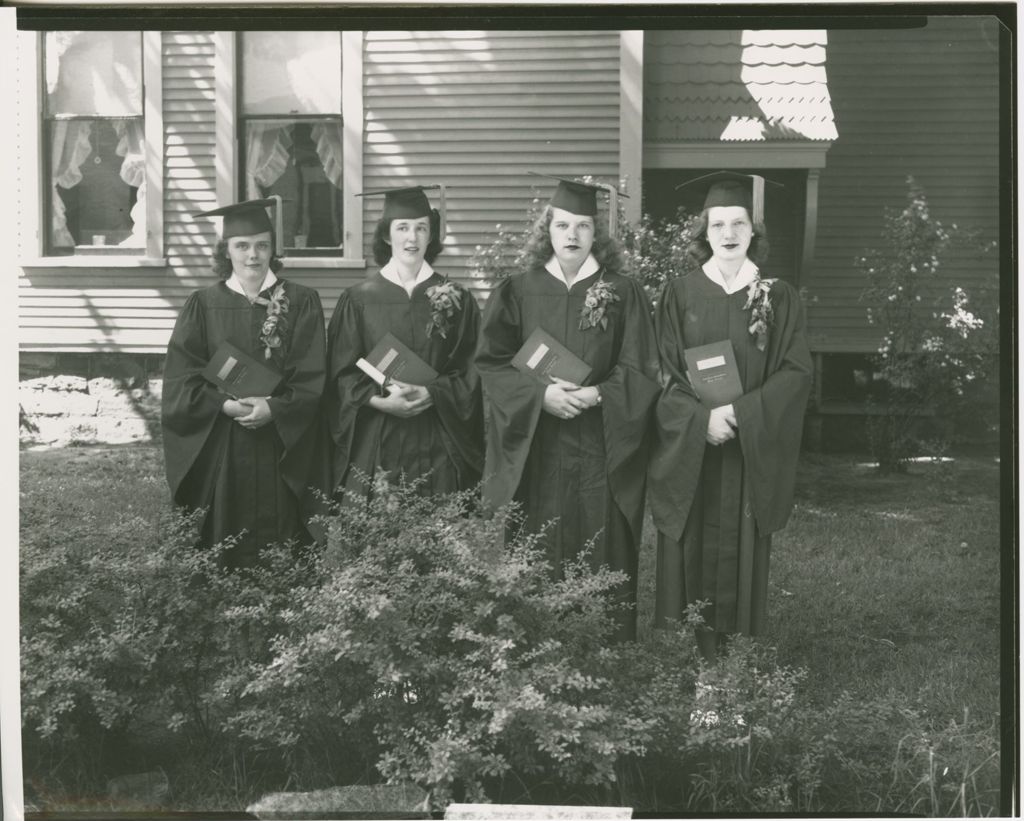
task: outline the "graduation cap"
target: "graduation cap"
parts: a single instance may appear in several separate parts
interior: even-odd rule
[[[610,196],[609,219],[609,235],[615,236],[618,210],[617,201],[618,196],[629,197],[625,194],[620,194],[616,187],[606,183],[586,183],[558,176],[529,172],[534,175],[559,180],[558,185],[550,201],[551,205],[578,215],[596,216],[597,212],[596,195],[598,191],[607,191]]]
[[[374,196],[383,195],[385,199],[382,219],[413,219],[430,216],[432,208],[425,193],[426,190],[440,189],[439,201],[440,229],[439,241],[443,241],[446,233],[445,206],[445,185],[439,184],[387,189],[381,189],[363,192],[355,196]]]
[[[223,217],[221,232],[221,239],[226,240],[236,236],[247,236],[275,230],[265,209],[274,206],[277,226],[275,235],[278,239],[283,236],[282,198],[275,195],[268,198],[250,200],[198,213],[195,217],[210,217],[219,216]]]
[[[764,222],[764,190],[766,182],[783,188],[782,184],[755,174],[746,174],[728,171],[718,171],[694,178],[677,186],[675,190],[699,182],[710,182],[703,208],[738,206],[746,208],[750,214],[753,223],[760,224]]]

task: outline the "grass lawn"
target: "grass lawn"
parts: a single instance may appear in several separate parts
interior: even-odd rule
[[[953,462],[914,464],[906,475],[881,476],[856,457],[808,454],[800,462],[796,506],[788,527],[773,539],[769,610],[770,632],[765,641],[777,647],[780,663],[807,669],[804,692],[813,703],[828,704],[844,690],[865,699],[895,695],[910,700],[937,729],[969,718],[970,726],[997,739],[1000,707],[999,646],[999,464],[992,456],[957,457]],[[127,514],[152,523],[168,504],[160,447],[133,445],[22,452],[20,465],[21,539],[38,541],[71,520],[96,522],[96,539],[103,538],[104,524]],[[640,581],[642,634],[649,629],[652,607],[653,533],[645,541]]]

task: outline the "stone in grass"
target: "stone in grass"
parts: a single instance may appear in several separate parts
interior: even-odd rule
[[[306,792],[284,792],[268,794],[247,808],[246,812],[260,819],[295,819],[341,817],[361,817],[405,819],[430,818],[428,793],[414,785],[404,784],[400,785],[353,785]]]
[[[451,804],[446,808],[444,819],[472,821],[482,821],[491,819],[507,821],[545,821],[555,819],[602,819],[632,819],[632,807],[543,805],[485,804]]]

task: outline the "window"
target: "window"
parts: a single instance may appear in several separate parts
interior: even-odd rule
[[[277,194],[283,198],[283,246],[290,256],[342,256],[345,250],[344,144],[345,140],[342,101],[342,32],[245,32],[240,34],[239,63],[239,128],[241,180],[240,188],[247,200]]]
[[[54,31],[43,36],[44,95],[43,141],[46,176],[44,199],[46,251],[54,255],[144,253],[146,249],[146,182],[143,62],[143,35],[139,32]]]

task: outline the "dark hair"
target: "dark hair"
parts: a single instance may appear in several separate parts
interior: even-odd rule
[[[382,217],[378,221],[374,231],[372,247],[375,262],[380,266],[384,265],[392,258],[392,249],[390,243],[390,226],[394,218],[386,219]],[[430,237],[424,258],[431,265],[444,248],[440,237],[440,215],[438,209],[431,209],[429,217]]]
[[[214,273],[223,280],[228,279],[234,270],[227,249],[229,240],[219,239],[215,245],[213,252],[211,268]],[[271,257],[269,269],[276,274],[284,267],[283,262],[275,253]],[[272,244],[276,249],[276,241],[273,230],[271,233]]]
[[[687,258],[694,267],[700,267],[713,256],[711,247],[707,239],[708,219],[708,209],[704,209],[694,223],[694,231],[693,238],[688,245],[686,251]],[[770,247],[764,222],[752,225],[752,238],[747,253],[748,258],[759,266],[767,259]]]
[[[522,259],[527,269],[533,269],[543,267],[554,253],[550,237],[550,226],[552,219],[552,206],[547,204],[531,228],[522,252]],[[609,235],[605,222],[594,217],[594,241],[591,252],[601,267],[610,273],[619,274],[626,268],[621,246],[618,241]]]

